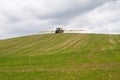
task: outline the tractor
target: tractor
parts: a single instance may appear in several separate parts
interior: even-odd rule
[[[55,33],[57,34],[61,34],[65,31],[61,28],[56,28]]]
[[[40,32],[45,33],[53,33],[54,32],[56,34],[63,34],[65,32],[69,33],[70,32],[77,32],[86,31],[84,30],[65,30],[62,28],[58,27],[57,29],[56,27],[56,30],[42,31]]]

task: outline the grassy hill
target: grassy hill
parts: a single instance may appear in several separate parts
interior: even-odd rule
[[[120,35],[112,35],[92,34],[44,34],[40,35],[36,35],[30,36],[11,39],[5,40],[1,40],[0,43],[0,80],[120,80]]]

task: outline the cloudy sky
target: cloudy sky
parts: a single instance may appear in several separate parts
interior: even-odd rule
[[[0,0],[0,39],[10,38],[13,37],[27,35],[39,33],[41,31],[54,29],[60,25],[65,29],[84,29],[89,31],[87,32],[98,33],[105,33],[116,34],[120,34],[120,0]]]

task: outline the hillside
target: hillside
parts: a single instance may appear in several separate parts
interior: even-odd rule
[[[95,34],[42,34],[40,35],[36,35],[17,38],[10,39],[6,40],[1,40],[0,43],[0,80],[119,80],[120,78],[120,35],[115,35]]]

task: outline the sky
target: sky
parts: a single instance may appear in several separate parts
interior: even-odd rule
[[[75,30],[79,30],[82,29],[87,30],[88,33],[93,33],[116,34],[120,34],[120,0],[0,0],[0,39],[4,39],[16,37],[21,36],[29,35],[34,34],[41,33],[41,31],[52,30],[56,28],[56,27],[60,27],[60,26],[66,30],[71,30],[71,29]]]

